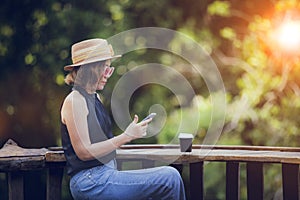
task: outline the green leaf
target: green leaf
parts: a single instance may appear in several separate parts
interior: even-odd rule
[[[213,3],[209,5],[207,10],[209,14],[214,15],[225,17],[229,17],[231,15],[230,12],[230,2],[224,1],[214,1]]]

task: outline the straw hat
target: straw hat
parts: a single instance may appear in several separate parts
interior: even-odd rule
[[[96,38],[98,39],[92,39],[86,40],[73,44],[71,48],[71,52],[72,60],[73,64],[65,66],[64,70],[68,71],[72,71],[75,66],[79,66],[90,63],[107,60],[109,59],[121,57],[121,55],[114,55],[114,52],[112,46],[104,39]]]

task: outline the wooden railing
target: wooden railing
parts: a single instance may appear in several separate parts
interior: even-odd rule
[[[240,163],[246,163],[247,188],[247,199],[259,200],[264,198],[264,177],[263,168],[265,164],[272,163],[276,163],[282,166],[282,185],[283,193],[282,197],[287,200],[294,199],[299,199],[299,178],[300,148],[278,147],[246,146],[216,146],[194,145],[192,152],[180,152],[179,147],[175,145],[126,145],[117,151],[117,160],[121,170],[123,162],[142,161],[142,167],[150,167],[155,166],[159,163],[171,164],[181,171],[182,167],[189,167],[189,198],[193,200],[204,199],[204,187],[203,174],[205,162],[226,162],[226,199],[240,199]],[[64,170],[65,160],[63,152],[61,148],[41,149],[23,149],[17,146],[10,141],[0,151],[0,172],[7,174],[8,184],[8,193],[9,199],[17,200],[24,199],[24,181],[23,176],[28,170],[47,169],[47,190],[46,199],[61,199],[61,184]]]

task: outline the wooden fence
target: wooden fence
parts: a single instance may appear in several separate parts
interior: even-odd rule
[[[138,161],[142,162],[142,167],[149,167],[156,166],[156,163],[166,163],[171,164],[180,170],[183,166],[189,168],[189,196],[191,200],[199,200],[204,199],[204,187],[203,174],[205,162],[226,162],[226,199],[231,200],[240,199],[240,167],[241,163],[246,163],[247,189],[247,199],[252,200],[259,200],[263,199],[264,189],[264,177],[263,168],[265,164],[274,163],[281,165],[282,169],[282,184],[283,194],[282,198],[286,200],[295,200],[299,199],[299,178],[300,148],[278,147],[250,146],[219,146],[193,145],[193,152],[180,152],[179,146],[175,145],[126,145],[117,150],[117,160],[121,170],[124,162]],[[62,149],[59,147],[36,149],[24,149],[16,145],[13,141],[9,140],[0,151],[0,172],[7,174],[8,184],[8,196],[10,200],[18,200],[24,199],[24,173],[31,170],[44,169],[48,169],[47,178],[46,200],[56,200],[61,199],[62,178],[64,174],[65,158]]]

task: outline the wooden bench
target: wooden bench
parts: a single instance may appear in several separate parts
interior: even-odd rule
[[[255,200],[263,199],[264,186],[263,165],[270,163],[276,163],[282,166],[283,199],[299,199],[299,180],[300,148],[278,147],[246,146],[223,146],[193,145],[193,149],[191,153],[181,153],[178,145],[126,145],[117,151],[117,160],[121,169],[123,162],[140,161],[143,163],[142,167],[150,167],[155,166],[157,162],[170,163],[177,167],[189,167],[190,195],[190,199],[194,200],[203,199],[204,189],[203,175],[204,162],[226,162],[226,199],[240,199],[240,163],[246,163],[247,183],[247,198]],[[43,169],[48,169],[46,196],[47,199],[61,199],[61,185],[65,163],[65,158],[61,148],[24,149],[16,145],[13,141],[9,140],[0,151],[0,171],[8,174],[8,192],[9,199],[14,200],[24,199],[24,185],[23,172],[30,170]]]
[[[55,159],[48,161],[46,157],[49,152],[52,155],[53,150],[45,149],[47,148],[35,149],[28,149],[19,147],[14,141],[8,140],[4,146],[0,150],[0,172],[7,173],[8,183],[8,196],[10,200],[24,200],[24,174],[28,171],[39,170],[44,169],[48,169],[47,178],[47,199],[61,199],[61,182],[63,174],[65,164],[65,160],[62,149],[56,153]],[[54,156],[49,156],[51,158]]]

